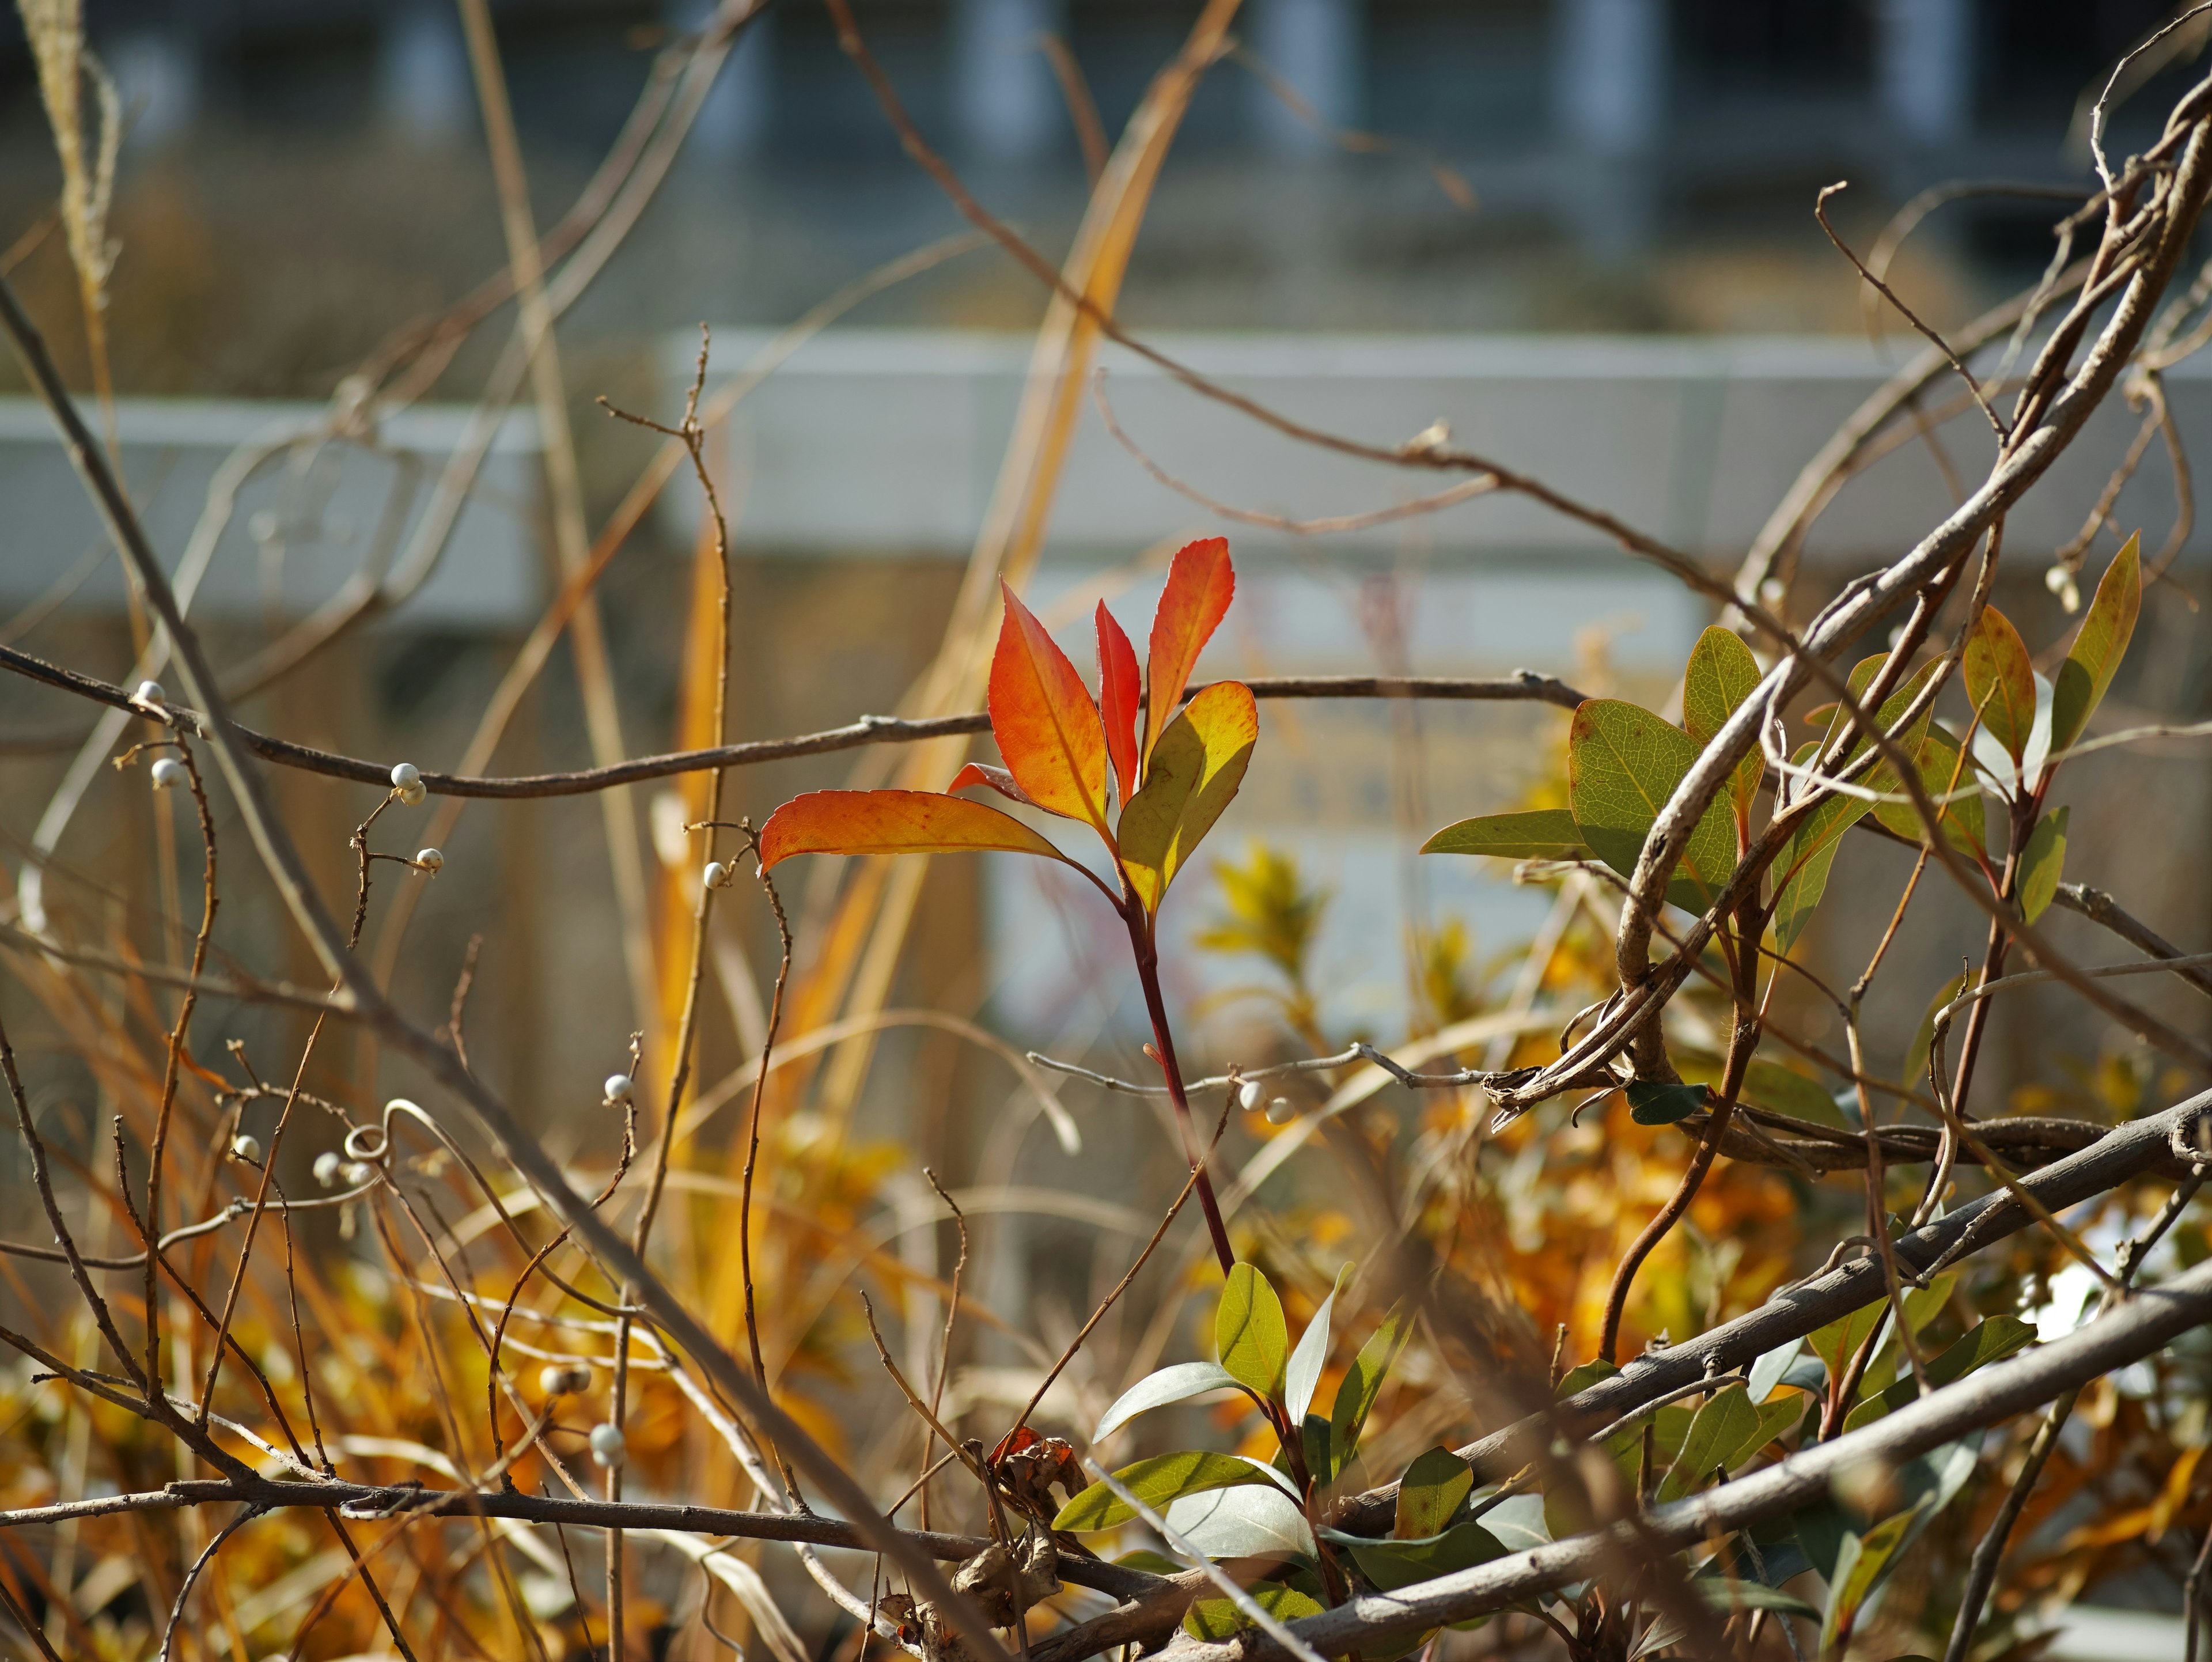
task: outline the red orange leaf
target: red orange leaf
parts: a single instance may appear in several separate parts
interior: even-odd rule
[[[1026,794],[1010,772],[1005,768],[981,763],[969,763],[946,788],[947,794],[956,793],[970,786],[981,785],[994,790],[1011,800],[1033,807],[1036,806]]]
[[[1121,801],[1125,807],[1136,793],[1139,759],[1136,728],[1140,695],[1139,670],[1132,644],[1122,629],[1101,600],[1096,613],[1103,726]]]
[[[1144,786],[1122,813],[1120,824],[1120,860],[1131,887],[1148,914],[1157,911],[1168,886],[1237,792],[1246,769],[1258,732],[1256,708],[1251,691],[1240,683],[1223,682],[1205,688],[1170,725],[1152,752]]]
[[[962,798],[907,790],[828,790],[802,794],[775,811],[761,831],[762,867],[767,869],[795,855],[814,853],[854,855],[994,850],[1021,852],[1065,861],[1065,856],[1038,832],[996,808]]]
[[[1153,624],[1150,641],[1146,682],[1148,703],[1144,753],[1147,758],[1175,715],[1200,652],[1224,614],[1234,594],[1234,575],[1224,537],[1194,540],[1176,553]]]
[[[1006,766],[1030,799],[1048,813],[1088,821],[1107,837],[1105,814],[1106,745],[1098,709],[1072,663],[1042,624],[1002,582],[1006,611],[991,671],[988,700],[993,730]]]

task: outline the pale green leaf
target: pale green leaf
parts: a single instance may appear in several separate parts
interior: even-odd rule
[[[1165,1519],[1198,1551],[1213,1559],[1264,1557],[1310,1561],[1316,1555],[1312,1533],[1297,1502],[1281,1488],[1270,1485],[1265,1488],[1245,1486],[1186,1496],[1170,1505]]]
[[[1928,1363],[1926,1388],[1937,1390],[1957,1381],[1978,1368],[2019,1351],[2035,1337],[2034,1325],[2008,1315],[2000,1314],[1984,1320]],[[1851,1430],[1878,1419],[1914,1400],[1918,1394],[1912,1379],[1905,1377],[1854,1407],[1844,1421],[1844,1430]]]
[[[2017,630],[1995,606],[1985,606],[1973,634],[1967,639],[1962,667],[1969,700],[1980,717],[1982,726],[2018,764],[2026,752],[2033,726],[2036,702],[2030,658]]]
[[[1293,1422],[1302,1422],[1306,1416],[1328,1355],[1334,1302],[1354,1266],[1348,1261],[1341,1268],[1331,1289],[1292,1351],[1285,1367],[1285,1404]]]
[[[1824,1617],[1820,1647],[1822,1656],[1840,1654],[1867,1600],[1893,1564],[1918,1512],[1917,1507],[1887,1518],[1862,1535],[1846,1532],[1837,1560]]]
[[[1570,807],[1583,839],[1597,857],[1625,876],[1632,874],[1657,814],[1697,758],[1699,747],[1681,730],[1635,705],[1614,699],[1591,699],[1576,710],[1569,746]],[[1725,885],[1735,865],[1736,841],[1731,812],[1725,800],[1717,798],[1692,832],[1667,889],[1667,900],[1694,913],[1706,910]]]
[[[1716,624],[1705,629],[1693,648],[1685,672],[1682,724],[1691,740],[1701,750],[1711,744],[1722,727],[1757,687],[1762,674],[1748,646],[1732,631]],[[1725,791],[1740,826],[1747,827],[1765,764],[1763,752],[1755,745],[1733,772]]]
[[[1697,1411],[1686,1436],[1681,1452],[1660,1484],[1657,1497],[1662,1503],[1674,1501],[1698,1488],[1759,1425],[1759,1415],[1742,1385],[1730,1385],[1711,1396]]]
[[[2131,536],[2108,567],[2058,673],[2053,696],[2051,750],[2060,752],[2075,743],[2107,690],[2130,642],[2140,606],[2142,585],[2138,533]]]
[[[2036,825],[2024,851],[2015,892],[2025,918],[2032,925],[2052,903],[2063,874],[2069,808],[2062,807],[2046,814]]]
[[[1367,1416],[1379,1397],[1385,1379],[1412,1334],[1412,1316],[1403,1300],[1393,1306],[1357,1356],[1338,1389],[1331,1415],[1330,1455],[1327,1474],[1314,1473],[1319,1482],[1332,1482],[1344,1472],[1355,1455]]]
[[[1480,816],[1459,821],[1433,834],[1422,847],[1420,853],[1451,853],[1517,859],[1559,860],[1585,858],[1591,853],[1567,809],[1549,809]]]
[[[1228,1276],[1217,1312],[1216,1341],[1221,1367],[1238,1382],[1270,1401],[1281,1401],[1288,1345],[1286,1321],[1278,1294],[1264,1275],[1250,1263],[1237,1263]]]
[[[1425,1539],[1442,1534],[1474,1485],[1474,1470],[1450,1449],[1437,1446],[1416,1457],[1401,1476],[1395,1502],[1393,1536],[1402,1540]]]
[[[1102,1441],[1140,1413],[1219,1389],[1237,1387],[1237,1379],[1213,1362],[1196,1361],[1161,1368],[1134,1385],[1111,1405],[1091,1435],[1094,1445]]]
[[[1183,1630],[1200,1641],[1223,1641],[1255,1625],[1249,1617],[1225,1596],[1194,1598],[1182,1622]],[[1248,1590],[1252,1600],[1273,1618],[1285,1622],[1323,1613],[1323,1605],[1306,1593],[1279,1583],[1261,1583]]]
[[[1180,1451],[1141,1460],[1115,1473],[1115,1480],[1147,1507],[1158,1512],[1181,1497],[1220,1488],[1258,1485],[1281,1493],[1278,1479],[1251,1460],[1237,1456],[1206,1451]],[[1111,1529],[1131,1520],[1137,1513],[1102,1481],[1091,1485],[1067,1502],[1053,1522],[1055,1529],[1085,1531]]]
[[[1323,1538],[1349,1553],[1363,1574],[1379,1591],[1392,1592],[1504,1556],[1507,1548],[1479,1522],[1465,1521],[1428,1537],[1379,1540],[1351,1536],[1332,1530],[1323,1531]]]
[[[1975,770],[1963,757],[1959,741],[1943,728],[1931,725],[1922,737],[1917,752],[1917,769],[1923,790],[1937,807],[1940,820],[1951,845],[1971,858],[1979,858],[1985,850],[1987,836],[1984,811]],[[1888,800],[1874,806],[1875,819],[1893,834],[1916,843],[1923,840],[1922,816],[1913,802]]]

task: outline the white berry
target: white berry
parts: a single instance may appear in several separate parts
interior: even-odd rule
[[[231,1151],[233,1157],[246,1163],[258,1165],[263,1151],[258,1139],[249,1134],[240,1134],[234,1137],[231,1146]]]
[[[1258,1081],[1247,1080],[1240,1085],[1237,1096],[1238,1106],[1247,1111],[1256,1111],[1261,1107],[1265,1099],[1265,1092]]]
[[[166,697],[165,691],[156,680],[144,679],[139,684],[133,696],[134,702],[143,704],[159,705],[164,703]]]
[[[1277,1097],[1268,1103],[1266,1111],[1266,1118],[1268,1123],[1279,1126],[1288,1123],[1295,1117],[1296,1108],[1288,1098]]]
[[[441,849],[433,847],[419,849],[414,862],[417,868],[433,876],[441,870],[444,863],[444,857]]]
[[[722,862],[716,861],[707,863],[702,874],[703,886],[708,889],[716,889],[725,886],[730,876],[729,869]]]
[[[628,1104],[633,1097],[634,1081],[627,1074],[617,1073],[608,1076],[604,1084],[604,1099],[611,1105]]]
[[[589,1446],[593,1460],[603,1468],[616,1469],[623,1465],[626,1458],[626,1441],[621,1428],[611,1422],[603,1422],[592,1428],[589,1434]]]
[[[419,806],[427,797],[427,788],[419,782],[401,788],[395,793],[404,806],[410,807]]]
[[[354,1161],[344,1165],[340,1173],[342,1179],[348,1188],[356,1188],[368,1184],[375,1175],[374,1168],[365,1162]]]
[[[420,783],[420,771],[414,764],[401,761],[390,770],[390,782],[395,788],[404,791]]]
[[[325,1150],[316,1157],[313,1167],[313,1173],[320,1186],[328,1189],[334,1187],[339,1178],[343,1163],[340,1155],[334,1150]]]
[[[162,757],[154,763],[151,769],[151,781],[155,789],[167,789],[185,784],[188,778],[187,771],[180,761],[173,757]]]
[[[581,1393],[589,1389],[592,1373],[587,1367],[550,1363],[541,1369],[539,1381],[542,1391],[549,1397]]]

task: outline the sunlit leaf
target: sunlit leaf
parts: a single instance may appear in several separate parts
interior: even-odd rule
[[[793,855],[808,853],[855,855],[994,850],[1025,853],[1065,861],[1066,858],[1039,833],[999,809],[965,799],[924,792],[884,789],[865,791],[835,790],[805,794],[775,810],[761,831],[762,866],[767,869]]]
[[[1101,600],[1095,613],[1103,722],[1120,802],[1126,806],[1135,794],[1140,760],[1137,734],[1141,694],[1139,673],[1133,646],[1119,624]]]
[[[1290,1355],[1285,1371],[1285,1404],[1289,1416],[1295,1422],[1304,1422],[1328,1355],[1334,1303],[1354,1267],[1349,1261],[1342,1266],[1329,1294],[1324,1300]]]
[[[1183,1620],[1183,1630],[1200,1641],[1222,1641],[1255,1624],[1226,1596],[1194,1598]],[[1306,1593],[1279,1583],[1260,1583],[1247,1591],[1255,1602],[1272,1617],[1285,1622],[1323,1613],[1323,1605]]]
[[[1048,812],[1091,823],[1105,835],[1107,752],[1100,712],[1074,667],[1042,624],[1002,581],[1005,613],[990,672],[988,701],[993,733],[1006,766],[1030,799]]]
[[[1601,1358],[1589,1361],[1569,1369],[1556,1387],[1559,1398],[1565,1399],[1602,1380],[1614,1376],[1620,1371],[1618,1366]]]
[[[1007,769],[988,764],[971,762],[964,765],[946,788],[949,794],[975,786],[987,787],[1012,800],[1027,806],[1036,807]]]
[[[1850,1358],[1871,1335],[1888,1312],[1886,1302],[1876,1300],[1808,1335],[1807,1344],[1821,1361],[1832,1382],[1841,1379]]]
[[[2030,659],[2018,631],[1996,606],[1987,606],[1966,647],[1962,667],[1970,703],[1979,714],[1982,726],[2017,764],[2024,758],[2034,723],[2035,696]]]
[[[1759,1415],[1743,1386],[1731,1385],[1714,1394],[1697,1410],[1675,1463],[1662,1482],[1656,1496],[1662,1503],[1671,1502],[1696,1489],[1759,1428]]]
[[[1423,1540],[1442,1534],[1474,1486],[1474,1472],[1465,1461],[1446,1447],[1436,1446],[1416,1457],[1401,1476],[1395,1502],[1393,1536],[1400,1540]]]
[[[1777,1388],[1802,1351],[1804,1341],[1800,1337],[1765,1353],[1755,1360],[1748,1373],[1747,1390],[1753,1404],[1763,1404],[1766,1397]]]
[[[1214,1559],[1268,1557],[1311,1561],[1316,1556],[1312,1532],[1296,1500],[1272,1483],[1265,1487],[1243,1486],[1183,1497],[1168,1507],[1166,1520],[1199,1551]]]
[[[1932,1391],[1954,1383],[1982,1367],[2011,1355],[2033,1340],[2037,1330],[2032,1324],[2002,1313],[1984,1319],[1928,1363],[1926,1386]],[[1879,1393],[1856,1405],[1844,1421],[1846,1432],[1868,1424],[1916,1399],[1918,1393],[1912,1378],[1898,1380]]]
[[[1288,1345],[1286,1324],[1279,1298],[1266,1276],[1249,1263],[1235,1263],[1226,1280],[1217,1312],[1216,1342],[1221,1366],[1240,1383],[1269,1401],[1281,1401]]]
[[[1237,1379],[1214,1362],[1195,1361],[1161,1368],[1140,1380],[1112,1403],[1091,1435],[1093,1443],[1103,1442],[1107,1437],[1141,1413],[1220,1389],[1238,1387]]]
[[[1200,652],[1233,600],[1235,580],[1225,538],[1216,537],[1192,541],[1175,554],[1150,636],[1146,676],[1147,706],[1145,729],[1146,776],[1148,780],[1152,752],[1174,716]]]
[[[1731,1472],[1759,1452],[1804,1418],[1808,1400],[1806,1394],[1793,1391],[1780,1399],[1760,1404],[1755,1409],[1756,1420],[1733,1448],[1723,1451],[1717,1464]]]
[[[1583,841],[1601,861],[1624,875],[1632,875],[1656,815],[1695,761],[1699,749],[1682,730],[1632,703],[1610,699],[1589,699],[1577,708],[1571,731],[1569,753],[1570,807]],[[1736,838],[1727,800],[1718,796],[1696,826],[1667,889],[1667,899],[1686,910],[1702,913],[1721,892],[1735,864]]]
[[[1590,852],[1569,809],[1549,809],[1480,816],[1459,821],[1434,833],[1421,848],[1421,853],[1451,853],[1517,859],[1570,859],[1588,857]]]
[[[1366,1419],[1379,1395],[1387,1375],[1412,1334],[1412,1317],[1402,1300],[1387,1312],[1373,1335],[1361,1348],[1337,1391],[1332,1411],[1330,1458],[1326,1479],[1316,1473],[1320,1481],[1333,1481],[1348,1467],[1357,1450]]]
[[[1973,768],[1961,758],[1959,741],[1944,728],[1931,725],[1921,739],[1917,752],[1917,770],[1923,789],[1938,807],[1939,818],[1953,846],[1972,859],[1980,857],[1986,848],[1985,813]],[[1916,842],[1922,840],[1922,819],[1916,803],[1887,799],[1873,807],[1876,820],[1897,836]],[[1947,801],[1946,797],[1959,790],[1966,793]]]
[[[2051,748],[2062,752],[2077,740],[2108,688],[2130,641],[2142,600],[2138,533],[2131,535],[2107,569],[2055,681],[2051,723]]]
[[[1724,723],[1747,699],[1760,681],[1761,673],[1750,648],[1736,633],[1716,624],[1707,628],[1700,636],[1690,656],[1685,673],[1682,726],[1700,750],[1711,744]],[[1747,828],[1765,761],[1762,751],[1755,745],[1735,769],[1726,789],[1740,827]]]
[[[1863,1534],[1845,1533],[1835,1566],[1821,1631],[1820,1654],[1839,1654],[1868,1599],[1896,1559],[1919,1509],[1915,1508],[1891,1516]]]
[[[1709,1093],[1705,1086],[1636,1081],[1626,1088],[1634,1123],[1645,1125],[1664,1125],[1674,1123],[1706,1105]]]
[[[1249,690],[1237,682],[1221,682],[1205,688],[1161,734],[1146,763],[1144,783],[1121,816],[1117,838],[1122,868],[1146,912],[1156,912],[1170,884],[1234,796],[1248,766],[1258,731],[1257,709]]]
[[[1469,1520],[1425,1537],[1395,1537],[1385,1541],[1325,1531],[1322,1538],[1349,1553],[1363,1574],[1381,1591],[1392,1592],[1504,1556],[1508,1549],[1480,1523]]]
[[[2053,901],[2062,876],[2066,848],[2069,807],[2062,807],[2045,815],[2033,830],[2023,854],[2015,893],[2027,922],[2035,922]]]
[[[1180,1451],[1139,1461],[1115,1473],[1115,1480],[1139,1501],[1157,1512],[1181,1497],[1225,1488],[1255,1485],[1281,1493],[1276,1479],[1255,1463],[1242,1457],[1206,1451]],[[1133,1519],[1137,1513],[1102,1481],[1086,1488],[1066,1504],[1054,1520],[1054,1529],[1085,1531],[1114,1528]]]

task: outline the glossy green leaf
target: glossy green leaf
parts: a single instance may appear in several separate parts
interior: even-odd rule
[[[1862,1534],[1846,1532],[1836,1563],[1823,1622],[1820,1648],[1822,1656],[1839,1654],[1868,1599],[1894,1562],[1919,1509],[1916,1507],[1893,1515]]]
[[[1424,1539],[1442,1534],[1474,1484],[1473,1470],[1450,1449],[1437,1446],[1416,1457],[1401,1476],[1395,1503],[1393,1537],[1401,1540]]]
[[[1464,1521],[1428,1537],[1377,1540],[1325,1530],[1322,1538],[1348,1552],[1364,1575],[1379,1590],[1388,1592],[1504,1556],[1506,1547],[1479,1522]]]
[[[1213,1362],[1196,1361],[1161,1368],[1134,1385],[1111,1405],[1092,1434],[1092,1443],[1099,1443],[1140,1413],[1220,1389],[1237,1387],[1238,1380]]]
[[[1286,1362],[1285,1376],[1285,1405],[1292,1422],[1304,1422],[1327,1361],[1329,1347],[1334,1302],[1355,1266],[1348,1261],[1340,1269],[1332,1289],[1305,1330]]]
[[[1749,647],[1735,633],[1717,624],[1706,628],[1692,651],[1685,673],[1682,726],[1700,751],[1711,744],[1724,723],[1756,689],[1762,674]],[[1733,772],[1725,793],[1731,802],[1738,825],[1747,829],[1765,762],[1763,752],[1755,745]]]
[[[2001,1314],[1986,1318],[1929,1362],[1927,1374],[1928,1389],[1942,1389],[1988,1364],[2015,1353],[2033,1340],[2036,1331],[2033,1324],[2008,1315]],[[1844,1422],[1846,1432],[1868,1424],[1916,1399],[1918,1392],[1911,1378],[1900,1379],[1853,1408]]]
[[[1590,699],[1577,708],[1571,732],[1569,752],[1570,807],[1583,839],[1598,858],[1623,875],[1632,875],[1656,815],[1696,760],[1699,748],[1682,730],[1636,705],[1618,700]],[[1667,891],[1667,900],[1692,912],[1705,911],[1723,887],[1735,864],[1736,842],[1731,811],[1725,798],[1717,798],[1692,832]]]
[[[1662,1504],[1676,1501],[1700,1487],[1758,1428],[1760,1417],[1743,1385],[1731,1385],[1713,1395],[1696,1411],[1676,1461],[1661,1483],[1656,1495]]]
[[[1808,1336],[1807,1344],[1823,1362],[1832,1382],[1841,1378],[1850,1358],[1875,1330],[1887,1312],[1887,1302],[1877,1300],[1820,1328]]]
[[[1793,1367],[1804,1348],[1802,1336],[1771,1349],[1755,1359],[1748,1373],[1748,1391],[1754,1404],[1763,1404]]]
[[[2140,606],[2142,588],[2138,533],[2130,537],[2105,574],[2057,679],[2053,697],[2051,745],[2054,752],[2075,744],[2106,693],[2130,641]]]
[[[1311,1530],[1298,1505],[1284,1489],[1270,1484],[1266,1487],[1244,1486],[1185,1496],[1170,1504],[1166,1520],[1200,1552],[1214,1559],[1261,1557],[1311,1562],[1316,1555]]]
[[[1200,1641],[1223,1641],[1255,1623],[1227,1597],[1194,1598],[1182,1622],[1183,1630]],[[1323,1613],[1323,1605],[1305,1592],[1279,1583],[1261,1583],[1247,1590],[1255,1604],[1273,1618],[1286,1622]]]
[[[1144,783],[1122,812],[1115,831],[1121,866],[1133,890],[1148,913],[1158,911],[1167,888],[1236,794],[1257,740],[1258,720],[1252,693],[1239,682],[1217,682],[1201,690],[1160,734],[1145,762]]]
[[[1288,1348],[1287,1327],[1279,1298],[1263,1274],[1249,1263],[1237,1263],[1229,1274],[1217,1312],[1216,1341],[1221,1367],[1237,1381],[1267,1399],[1281,1401]]]
[[[2024,852],[2015,893],[2026,920],[2033,924],[2052,903],[2062,877],[2066,849],[2069,808],[2062,807],[2045,814],[2033,831]]]
[[[1917,770],[1923,789],[1938,808],[1940,820],[1951,845],[1971,858],[1980,858],[1987,846],[1985,813],[1972,762],[1963,759],[1959,741],[1944,728],[1931,725],[1922,737],[1917,753]],[[1875,819],[1893,834],[1914,842],[1922,841],[1922,819],[1916,804],[1890,799],[1874,806]]]
[[[2018,631],[1996,606],[1987,606],[1966,647],[1962,667],[1969,700],[1980,716],[1982,725],[2018,764],[2025,754],[2033,724],[2035,697],[2030,658]]]
[[[1912,1088],[1928,1071],[1933,1045],[1935,1020],[1942,1009],[1959,997],[1966,985],[1966,973],[1963,971],[1943,985],[1932,998],[1915,1035],[1905,1059],[1903,1083],[1907,1089]]]
[[[1732,1472],[1803,1420],[1808,1398],[1803,1393],[1792,1391],[1777,1400],[1757,1406],[1755,1422],[1734,1448],[1726,1451],[1718,1464]]]
[[[1653,1081],[1635,1081],[1627,1086],[1626,1092],[1634,1122],[1644,1125],[1664,1125],[1674,1123],[1707,1105],[1708,1090],[1704,1085],[1673,1084]]]
[[[1258,1484],[1282,1493],[1277,1480],[1261,1467],[1242,1457],[1206,1451],[1180,1451],[1141,1460],[1113,1474],[1118,1482],[1146,1506],[1158,1511],[1184,1496],[1223,1488]],[[1088,1531],[1114,1528],[1135,1518],[1136,1513],[1102,1481],[1085,1488],[1069,1501],[1054,1519],[1054,1529]]]
[[[1436,832],[1423,845],[1419,852],[1476,855],[1513,859],[1578,859],[1591,855],[1570,810],[1547,809],[1480,816],[1459,821]]]
[[[1355,1455],[1364,1424],[1392,1366],[1412,1335],[1412,1314],[1402,1300],[1392,1306],[1357,1356],[1338,1389],[1331,1415],[1330,1457],[1325,1478],[1318,1470],[1315,1474],[1318,1481],[1330,1482],[1341,1476]]]

